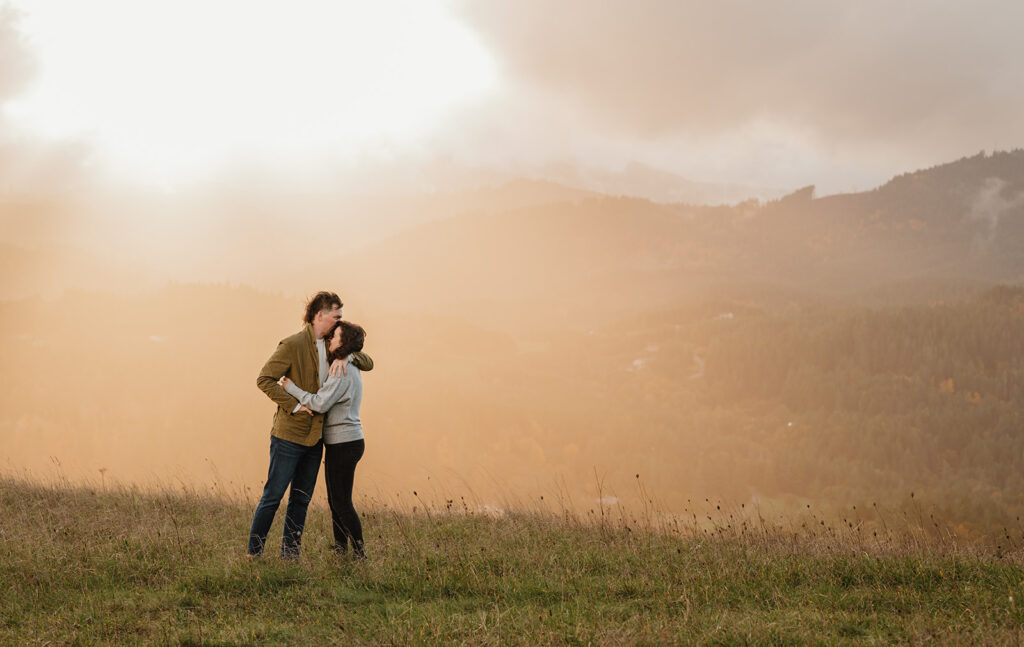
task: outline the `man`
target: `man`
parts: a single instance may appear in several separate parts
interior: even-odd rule
[[[273,421],[270,446],[270,464],[267,480],[251,526],[247,551],[248,556],[256,556],[262,553],[270,527],[285,491],[290,486],[280,553],[283,558],[296,558],[300,551],[302,534],[308,507],[317,478],[323,452],[322,431],[324,414],[315,414],[286,392],[277,381],[285,375],[303,390],[316,393],[330,372],[340,374],[345,366],[338,362],[328,368],[325,337],[342,317],[341,310],[343,305],[337,294],[323,291],[313,296],[306,306],[303,330],[281,341],[257,379],[257,386],[278,405]],[[355,353],[351,362],[362,371],[372,370],[373,362],[367,354]]]

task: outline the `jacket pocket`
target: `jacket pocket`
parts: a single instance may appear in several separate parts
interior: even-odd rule
[[[300,435],[307,435],[310,431],[315,417],[301,411],[293,413],[280,409],[275,418],[275,429],[279,431],[285,431]]]

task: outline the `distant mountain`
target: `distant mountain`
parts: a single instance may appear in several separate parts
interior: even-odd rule
[[[737,184],[695,181],[665,170],[636,161],[630,162],[622,169],[593,164],[577,159],[557,161],[541,165],[489,166],[485,164],[468,164],[445,156],[431,160],[393,162],[389,164],[368,164],[352,169],[337,179],[340,192],[347,194],[401,195],[408,196],[439,193],[465,193],[484,187],[499,187],[523,178],[562,185],[605,195],[637,197],[663,203],[715,204],[733,204],[750,199],[766,200],[780,197],[786,192],[777,188],[755,187]]]
[[[903,174],[872,191],[814,199],[805,191],[765,205],[749,223],[747,241],[760,240],[762,247],[776,247],[787,252],[771,251],[761,256],[777,259],[773,269],[784,280],[809,280],[805,272],[813,268],[819,279],[809,281],[823,287],[833,281],[862,285],[908,279],[940,279],[993,282],[1019,282],[1024,279],[1024,149],[987,155],[981,154],[916,172]]]
[[[51,293],[67,288],[120,288],[160,280],[228,280],[303,295],[330,284],[367,306],[390,312],[458,313],[488,325],[517,326],[546,318],[558,325],[585,326],[596,318],[627,317],[641,311],[724,297],[775,304],[824,300],[892,304],[961,298],[991,283],[1018,283],[1024,280],[1024,150],[971,157],[899,176],[872,191],[815,198],[812,186],[768,202],[750,200],[728,206],[704,206],[607,196],[546,181],[524,180],[467,191],[386,197],[231,195],[149,197],[57,206],[12,204],[0,209],[4,221],[1,299]],[[143,282],[132,259],[141,258],[151,267]],[[75,243],[75,231],[94,243]]]
[[[664,205],[641,199],[601,197],[520,208],[498,213],[465,215],[426,224],[303,274],[345,286],[346,293],[397,311],[453,312],[472,316],[477,320],[513,326],[546,318],[565,325],[585,325],[592,317],[609,318],[713,296],[734,295],[738,298],[777,302],[837,300],[915,302],[965,296],[988,284],[1024,280],[1024,150],[965,158],[949,164],[900,176],[870,192],[814,198],[812,186],[766,204],[752,201],[729,207]]]
[[[699,182],[687,179],[675,174],[637,162],[631,162],[622,170],[617,172],[598,168],[587,168],[569,164],[553,164],[543,168],[542,175],[561,184],[585,188],[605,195],[639,197],[662,203],[684,203],[696,205],[709,205],[732,204],[752,199],[767,200],[779,198],[786,194],[784,190],[725,183]]]
[[[424,225],[329,263],[324,263],[292,276],[292,284],[339,284],[351,299],[393,311],[450,313],[505,328],[542,320],[553,326],[582,325],[594,318],[601,320],[628,315],[642,309],[666,307],[681,299],[702,298],[737,280],[748,280],[729,269],[740,260],[729,239],[732,209],[657,204],[641,199],[598,197],[577,201],[528,207],[495,214],[464,215]]]

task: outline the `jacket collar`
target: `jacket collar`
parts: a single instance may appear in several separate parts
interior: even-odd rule
[[[306,324],[304,329],[307,334],[308,344],[308,349],[313,363],[315,378],[319,384],[319,369],[320,365],[319,356],[316,344],[316,338],[312,324]]]
[[[308,323],[304,325],[304,331],[306,332],[309,342],[315,350],[315,345],[316,339],[312,323],[311,325]]]

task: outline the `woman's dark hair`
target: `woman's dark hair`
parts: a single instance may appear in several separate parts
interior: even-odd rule
[[[352,353],[361,351],[363,347],[366,334],[365,330],[360,326],[350,322],[343,320],[336,323],[325,338],[329,342],[333,337],[338,328],[342,328],[342,338],[340,347],[329,354],[328,361],[332,362],[336,359],[343,359]]]
[[[324,291],[319,291],[306,303],[304,322],[308,324],[312,324],[316,314],[321,311],[328,311],[335,307],[341,308],[343,304],[339,296],[335,293]]]

